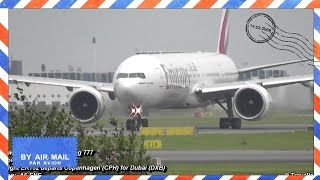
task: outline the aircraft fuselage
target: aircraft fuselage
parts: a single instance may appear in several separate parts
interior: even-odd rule
[[[173,109],[178,108],[186,108],[206,106],[211,102],[207,101],[201,101],[193,92],[196,87],[211,86],[218,83],[224,83],[236,81],[238,80],[238,71],[236,66],[232,59],[223,54],[213,53],[169,53],[167,54],[141,54],[132,56],[128,58],[119,65],[115,72],[113,82],[116,96],[122,104],[136,104],[143,105],[144,108],[169,108]]]

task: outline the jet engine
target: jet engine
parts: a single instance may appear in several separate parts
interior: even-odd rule
[[[86,87],[84,88],[80,88],[73,92],[69,100],[69,108],[71,112],[71,116],[75,119],[81,121],[79,122],[86,123],[93,122],[99,119],[102,115],[104,111],[104,99],[101,93],[95,89],[90,87]]]
[[[257,85],[248,85],[248,86],[238,89],[238,90],[235,94],[233,101],[234,108],[237,114],[242,118],[246,120],[256,120],[264,116],[269,110],[269,109],[272,99],[270,95],[267,91],[266,89],[261,86]]]

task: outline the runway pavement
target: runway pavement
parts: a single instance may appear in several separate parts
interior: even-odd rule
[[[162,162],[181,163],[186,163],[190,162],[195,163],[206,163],[204,162],[218,163],[255,162],[253,163],[283,162],[292,163],[297,162],[295,163],[302,162],[313,162],[313,151],[301,150],[266,150],[268,151],[260,150],[200,150],[193,150],[191,151],[148,151],[147,154],[154,158],[160,158]]]
[[[313,126],[313,124],[256,124],[254,125],[243,125],[241,129],[219,129],[219,127],[215,126],[197,126],[195,127],[197,131],[198,134],[238,134],[259,133],[279,133],[284,132],[301,131],[305,131],[312,130]],[[95,130],[92,128],[85,128],[85,133],[88,135],[99,135],[102,133],[99,131]],[[109,135],[115,132],[113,128],[103,128],[104,132],[105,130],[107,131]],[[125,131],[126,135],[130,133],[130,131]]]

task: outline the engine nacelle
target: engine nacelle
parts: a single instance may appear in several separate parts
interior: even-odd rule
[[[266,89],[261,86],[257,85],[249,85],[247,86],[239,89],[235,94],[233,101],[233,105],[236,112],[240,117],[246,120],[256,120],[264,116],[269,110],[272,100],[271,96]]]
[[[85,87],[87,88],[80,88],[73,92],[69,100],[69,108],[71,112],[71,116],[75,119],[81,121],[79,122],[86,123],[93,122],[99,119],[102,115],[104,111],[104,99],[101,93],[95,89],[90,87]]]

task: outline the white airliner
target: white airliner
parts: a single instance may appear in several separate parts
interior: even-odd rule
[[[219,105],[226,111],[227,117],[220,119],[220,128],[230,128],[241,129],[241,119],[249,120],[258,120],[268,111],[271,101],[271,97],[266,89],[281,86],[297,83],[301,83],[306,84],[313,80],[313,75],[292,76],[279,78],[251,80],[247,81],[239,81],[239,73],[243,73],[261,69],[302,62],[301,60],[255,66],[239,69],[231,58],[225,55],[227,45],[228,25],[228,11],[223,11],[221,22],[217,52],[213,53],[163,53],[158,52],[137,54],[128,58],[121,63],[116,70],[114,75],[113,84],[72,80],[42,78],[38,77],[14,76],[8,76],[11,83],[23,82],[28,86],[31,84],[42,84],[66,87],[69,91],[73,91],[68,104],[73,117],[83,123],[92,122],[100,118],[103,113],[105,101],[101,92],[107,92],[112,100],[118,99],[120,103],[131,108],[134,117],[127,120],[126,125],[126,129],[133,130],[148,126],[148,121],[142,114],[142,110],[155,109],[175,109],[201,107],[207,106],[213,103]],[[240,118],[235,118],[233,111],[234,110]],[[226,102],[226,106],[222,105]]]

